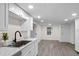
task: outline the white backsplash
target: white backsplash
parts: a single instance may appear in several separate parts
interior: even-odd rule
[[[16,31],[18,30],[19,31],[20,30],[20,26],[17,26],[17,25],[11,25],[10,23],[8,27],[9,41],[11,41],[14,40],[14,36]],[[19,35],[17,35],[18,39],[21,37]],[[18,33],[17,34],[18,34]]]
[[[9,24],[8,27],[8,32],[7,30],[9,38],[7,41],[7,44],[11,43],[14,39],[15,38],[14,35],[15,37],[15,32],[18,31],[19,31],[21,32],[22,36],[21,38],[17,32],[17,34],[16,39],[17,37],[17,41],[23,40],[21,39],[23,38],[27,38],[27,31],[20,31],[20,28],[21,30],[20,26],[14,25]],[[2,32],[0,32],[0,46],[3,42],[2,37]]]

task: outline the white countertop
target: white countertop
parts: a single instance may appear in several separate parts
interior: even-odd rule
[[[15,54],[25,47],[32,43],[32,42],[36,40],[35,38],[30,38],[26,40],[32,41],[30,42],[25,45],[21,47],[0,47],[0,56],[11,56]]]
[[[0,50],[0,56],[9,56],[15,54],[16,51],[17,53],[18,48],[6,47],[1,47]]]

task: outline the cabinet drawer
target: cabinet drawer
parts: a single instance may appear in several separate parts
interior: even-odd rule
[[[30,56],[36,56],[38,52],[38,42],[36,40],[33,44],[31,51],[26,55]]]
[[[25,56],[36,56],[38,52],[38,45],[36,41],[33,42],[27,46],[25,47],[21,50],[22,54],[20,55]]]
[[[22,52],[20,51],[15,54],[12,56],[21,56]]]
[[[24,55],[26,56],[36,56],[37,54],[38,49],[36,41],[34,44],[33,42],[33,45],[29,51],[27,51],[29,52]]]
[[[25,52],[27,53],[23,56],[33,56],[33,52],[31,48],[28,52]]]
[[[27,52],[28,54],[28,52],[33,46],[33,44],[31,44],[25,47],[21,50],[22,52],[22,54],[20,55],[24,56]]]
[[[38,52],[38,46],[37,42],[35,42],[33,50],[33,56],[36,56]]]

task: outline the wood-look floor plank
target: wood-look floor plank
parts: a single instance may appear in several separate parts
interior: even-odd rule
[[[60,43],[59,41],[49,40],[44,40],[40,41],[40,42],[38,46],[38,56],[79,56],[79,54],[77,54],[74,50],[74,46],[71,44],[67,43],[63,42],[65,43]]]

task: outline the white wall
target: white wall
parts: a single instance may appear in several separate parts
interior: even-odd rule
[[[70,42],[70,24],[65,24],[61,25],[61,38],[60,42]]]
[[[13,42],[15,33],[17,30],[20,30],[20,27],[18,26],[9,24],[8,27],[8,31],[4,31],[8,33],[8,37],[9,37],[7,41],[6,40],[7,44],[11,43],[12,40]],[[0,42],[4,42],[3,41],[1,38],[2,36],[1,32],[2,33],[1,31],[0,36]],[[19,34],[18,36],[17,34],[18,40],[20,38]]]
[[[36,37],[40,43],[41,37],[41,25],[37,24],[34,20],[34,26],[33,31],[30,32],[32,32],[31,35],[32,37]]]
[[[9,24],[8,27],[8,31],[9,37],[9,41],[14,40],[14,36],[16,31],[19,30],[20,30],[20,26],[14,25]],[[18,37],[19,37],[19,36],[18,35]]]
[[[36,31],[38,40],[40,43],[41,38],[42,34],[41,36],[41,27],[38,23],[37,26]]]
[[[21,30],[25,30],[24,29],[28,31],[31,30],[33,30],[33,18],[31,17],[25,21],[21,26]]]
[[[76,20],[75,21],[75,50],[79,52],[79,19],[78,19]]]
[[[61,38],[60,42],[68,42],[74,44],[75,36],[74,32],[75,34],[75,22],[70,22],[72,23],[66,23],[61,25]]]
[[[16,31],[20,31],[22,35],[22,37],[20,37],[18,33],[17,34],[17,40],[21,40],[21,38],[28,38],[30,37],[29,34],[30,31],[28,28],[33,25],[28,26],[27,24],[28,27],[27,28],[28,30],[25,31],[26,27],[23,32],[22,30],[21,32],[22,27],[19,25],[20,23],[19,19],[15,18],[13,18],[9,16],[8,29],[8,31],[7,31],[9,35],[9,40],[7,40],[8,43],[12,41],[12,39],[13,41],[15,37],[14,36]],[[28,22],[30,23],[29,20]],[[25,25],[24,26],[25,28]],[[31,29],[32,29],[32,28],[31,27]]]
[[[61,36],[61,26],[59,25],[53,25],[52,27],[51,25],[52,29],[51,33],[52,31],[51,35],[47,35],[47,27],[49,26],[42,26],[41,29],[41,39],[46,40],[60,40]]]
[[[25,36],[23,34],[25,33],[21,32],[21,28],[20,23],[21,23],[18,18],[16,18],[9,16],[8,25],[8,30],[9,38],[8,42],[14,40],[15,37],[14,36],[16,31],[20,31],[22,35],[23,38]],[[20,40],[20,37],[18,33],[17,34],[17,39]],[[25,31],[26,35],[27,37],[27,33]]]
[[[71,28],[70,26],[71,30],[71,34],[70,32],[71,37],[70,35],[71,38],[70,41],[72,44],[75,44],[75,21],[71,23]]]

